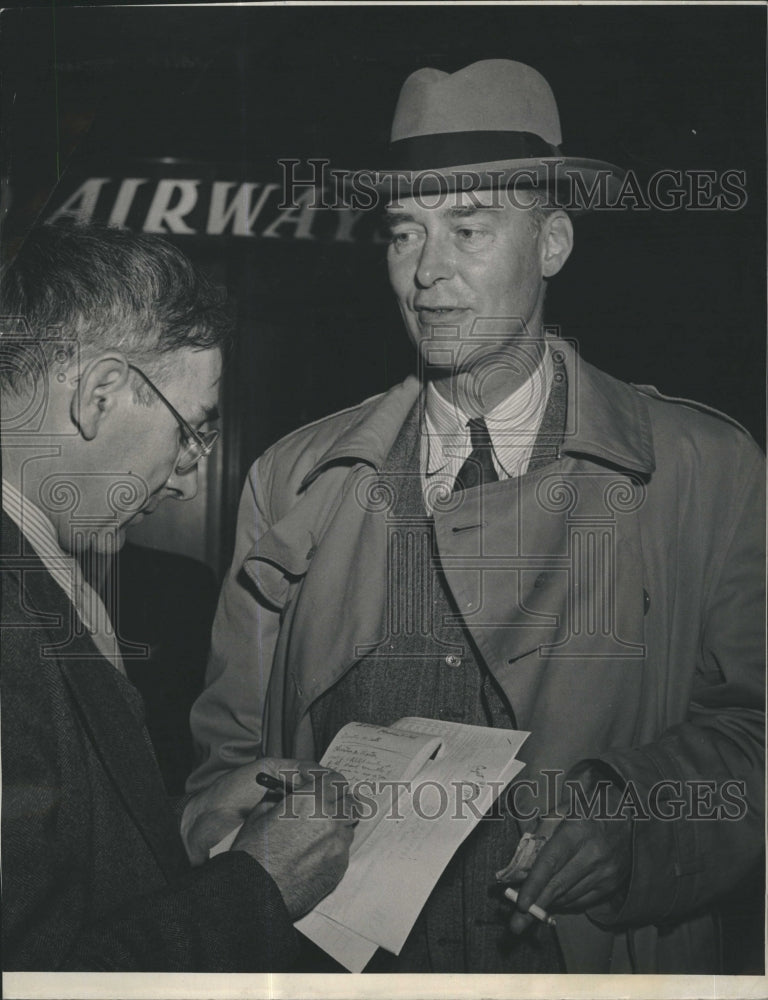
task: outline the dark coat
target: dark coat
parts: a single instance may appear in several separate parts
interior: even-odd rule
[[[520,755],[527,765],[522,777],[537,781],[541,794],[524,802],[546,808],[544,772],[596,757],[633,785],[642,802],[675,780],[688,798],[710,781],[721,794],[729,782],[741,782],[746,811],[737,821],[693,818],[694,808],[666,819],[670,806],[634,824],[632,880],[621,913],[559,914],[557,932],[569,972],[714,972],[718,959],[709,907],[759,859],[763,843],[764,755],[764,590],[765,512],[763,455],[742,428],[700,404],[665,398],[651,388],[628,386],[584,363],[566,342],[557,342],[568,375],[568,420],[560,460],[531,473],[462,494],[460,502],[435,515],[435,536],[447,584],[477,647],[513,709],[517,727],[532,732]],[[213,631],[207,688],[192,711],[192,732],[207,757],[187,786],[194,793],[231,768],[263,754],[313,756],[310,708],[362,655],[388,641],[388,502],[378,474],[422,387],[411,378],[384,395],[300,429],[270,448],[253,466],[243,493],[233,565],[223,587]]]
[[[177,819],[166,796],[143,722],[143,708],[139,694],[98,652],[88,636],[74,633],[74,608],[6,514],[2,514],[2,775],[3,966],[6,970],[203,971],[250,971],[287,969],[293,961],[297,939],[277,886],[263,869],[243,851],[223,855],[192,870],[181,843]]]

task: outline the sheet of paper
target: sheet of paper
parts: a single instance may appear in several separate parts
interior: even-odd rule
[[[442,739],[440,733],[426,734],[412,728],[399,729],[383,727],[365,723],[353,722],[344,726],[332,741],[322,759],[321,764],[344,775],[351,784],[366,781],[376,782],[410,778],[420,770],[428,759],[440,746]]]
[[[515,758],[529,733],[472,726],[421,718],[406,718],[389,728],[359,723],[345,725],[331,744],[321,763],[342,773],[352,786],[367,785],[369,815],[358,826],[350,854],[350,866],[338,887],[294,926],[353,973],[362,971],[380,946],[398,954],[430,893],[453,854],[524,764]],[[229,848],[237,833],[235,829],[209,852],[211,857]]]
[[[486,745],[506,748],[511,756],[516,756],[530,734],[529,731],[500,729],[480,726],[472,726],[459,723],[453,723],[441,720],[416,717],[407,717],[399,720],[392,728],[398,730],[430,735],[444,739],[458,737],[467,748]],[[454,745],[454,756],[459,756],[465,753],[463,749]]]
[[[357,934],[351,929],[319,913],[313,911],[294,924],[296,928],[351,972],[362,972],[377,950],[378,945]]]
[[[209,850],[209,859],[221,853],[228,851],[233,843],[243,824],[241,823],[236,827]]]
[[[365,723],[353,722],[344,726],[332,741],[321,761],[322,765],[343,774],[363,805],[359,812],[360,820],[350,852],[350,857],[360,850],[387,809],[393,790],[399,795],[402,790],[387,783],[398,781],[407,781],[420,771],[431,757],[438,754],[442,745],[442,737],[438,734],[427,734],[410,729],[397,730]]]
[[[351,853],[350,865],[340,885],[312,911],[354,929],[356,933],[398,954],[431,890],[453,854],[507,784],[525,765],[513,758],[529,734],[422,719],[406,719],[396,725],[401,730],[443,736],[444,750],[434,759],[428,760],[413,782],[410,796],[401,796],[373,828],[361,849]]]

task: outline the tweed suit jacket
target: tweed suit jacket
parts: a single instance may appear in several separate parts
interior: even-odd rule
[[[78,621],[71,604],[12,521],[2,513],[2,771],[3,962],[5,970],[202,971],[250,971],[287,969],[295,958],[296,936],[277,886],[256,861],[243,852],[228,853],[192,870],[181,843],[176,816],[167,798],[143,722],[143,705],[136,689],[100,655],[87,634],[77,634]]]

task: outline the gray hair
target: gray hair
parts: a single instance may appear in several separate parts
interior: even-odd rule
[[[233,322],[225,295],[175,247],[161,238],[101,226],[43,225],[33,229],[0,277],[0,386],[15,392],[34,383],[56,363],[71,363],[78,351],[81,363],[105,348],[119,349],[160,382],[170,370],[173,352],[184,349],[201,350],[227,347]],[[149,390],[137,384],[136,397],[146,403],[152,397]]]

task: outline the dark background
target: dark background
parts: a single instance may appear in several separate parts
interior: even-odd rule
[[[764,443],[765,357],[765,8],[735,6],[447,6],[260,8],[44,7],[29,5],[0,14],[2,229],[0,249],[7,260],[39,213],[49,213],[86,176],[188,176],[265,181],[277,179],[276,158],[327,157],[340,166],[381,166],[398,90],[409,72],[428,65],[452,72],[477,59],[512,58],[531,64],[548,79],[559,101],[566,153],[610,160],[645,178],[658,169],[746,170],[748,201],[741,211],[600,212],[577,219],[575,253],[549,289],[546,320],[579,342],[583,356],[621,379],[654,384],[665,393],[698,399],[733,415]],[[227,283],[238,304],[238,339],[224,387],[219,571],[229,559],[237,499],[247,467],[267,445],[294,427],[384,390],[413,369],[415,363],[387,284],[384,245],[372,241],[375,221],[362,241],[173,236],[174,241]],[[726,910],[727,971],[757,971],[762,962],[761,874],[750,888],[738,887]]]
[[[275,158],[325,156],[341,166],[380,166],[399,89],[408,73],[427,64],[450,72],[480,58],[506,57],[528,62],[546,75],[559,101],[566,153],[603,158],[634,170],[641,179],[658,169],[745,170],[748,201],[741,211],[604,211],[577,219],[576,252],[548,291],[547,320],[580,343],[583,356],[619,377],[706,402],[732,415],[764,442],[765,269],[764,265],[765,9],[732,6],[411,7],[21,9],[2,14],[3,111],[2,158],[6,209],[2,248],[6,257],[60,181],[71,190],[82,177],[130,172],[137,160],[169,175],[279,180]],[[269,443],[296,426],[388,388],[415,365],[386,278],[383,244],[296,240],[172,237],[230,286],[239,303],[239,345],[226,382],[222,565],[229,556],[233,511],[246,468]]]

